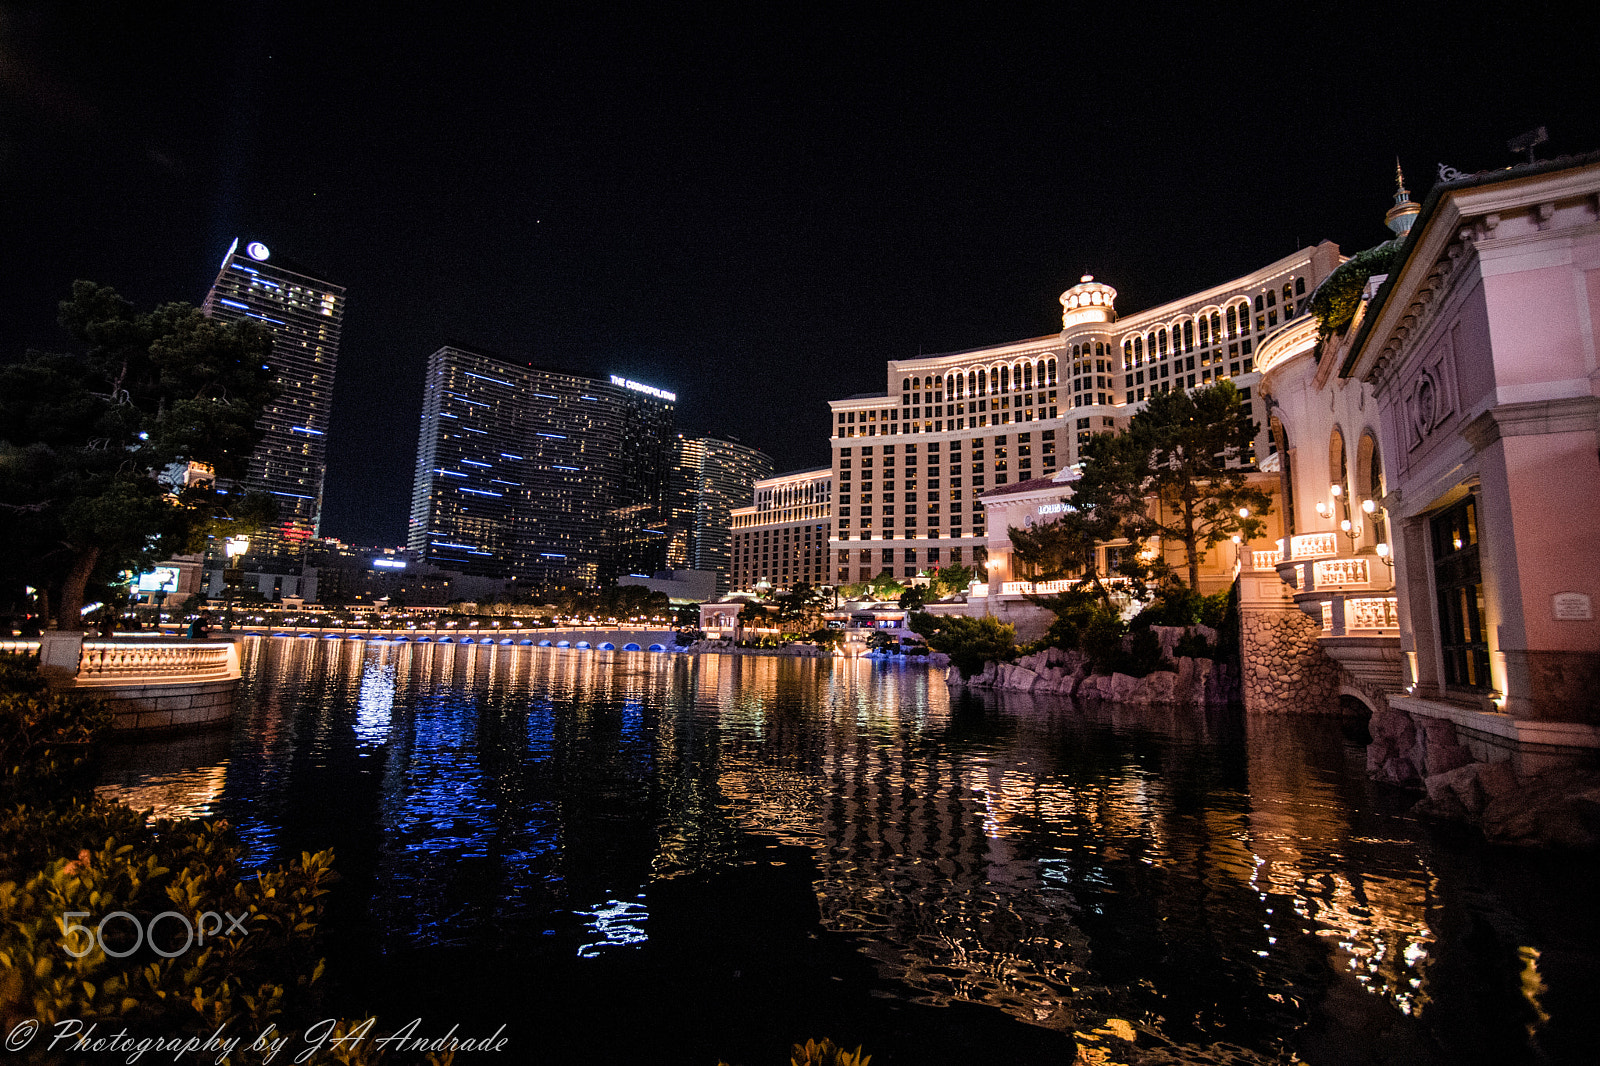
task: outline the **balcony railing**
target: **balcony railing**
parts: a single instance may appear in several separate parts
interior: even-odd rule
[[[77,679],[79,683],[143,682],[223,680],[240,676],[238,655],[233,643],[175,643],[120,640],[116,641],[84,641]]]
[[[1397,596],[1348,598],[1344,601],[1346,628],[1362,630],[1392,630],[1398,628]]]
[[[1298,560],[1334,556],[1339,555],[1338,534],[1330,532],[1297,535],[1291,538],[1291,559]]]
[[[1249,556],[1252,570],[1270,570],[1275,568],[1282,559],[1282,551],[1274,549],[1262,551],[1250,551]]]
[[[1368,561],[1364,558],[1356,557],[1316,560],[1312,565],[1314,588],[1324,588],[1332,586],[1368,585],[1370,581]]]

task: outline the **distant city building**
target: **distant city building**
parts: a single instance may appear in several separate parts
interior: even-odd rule
[[[531,588],[584,587],[609,583],[623,573],[651,574],[667,568],[666,490],[675,405],[674,394],[615,376],[604,378],[536,368],[451,345],[435,351],[428,361],[408,543],[418,557],[440,567],[465,573],[510,577]]]
[[[1147,398],[1161,392],[1200,387],[1219,380],[1233,380],[1261,429],[1256,450],[1263,457],[1271,447],[1254,359],[1261,338],[1308,312],[1310,295],[1340,261],[1337,247],[1324,241],[1234,280],[1120,319],[1114,309],[1115,290],[1086,276],[1061,295],[1062,330],[1046,336],[978,349],[888,362],[887,391],[831,402],[835,493],[832,583],[867,581],[886,570],[897,578],[912,577],[947,563],[976,563],[985,559],[987,535],[980,495],[996,487],[1049,476],[1077,462],[1079,447],[1094,433],[1121,431]]]
[[[798,584],[831,585],[829,562],[833,474],[827,467],[778,475],[755,482],[753,505],[735,509],[731,514],[734,588],[751,589],[764,585],[778,590]]]
[[[270,494],[278,505],[279,525],[275,531],[256,538],[252,553],[269,554],[295,550],[319,534],[326,463],[326,442],[345,302],[345,288],[319,278],[256,241],[243,243],[235,239],[201,308],[207,315],[228,322],[251,320],[266,327],[274,337],[271,364],[280,393],[259,420],[265,434],[250,458],[242,489]]]
[[[676,569],[717,572],[717,592],[726,592],[731,581],[731,511],[749,504],[756,482],[772,474],[772,460],[763,452],[734,441],[715,438],[690,438],[681,434],[676,438],[670,492],[672,507],[669,564]]]

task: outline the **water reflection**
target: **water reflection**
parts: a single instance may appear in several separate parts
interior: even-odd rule
[[[231,817],[258,861],[332,845],[384,953],[434,945],[519,945],[521,959],[625,960],[646,951],[682,898],[664,886],[696,887],[731,871],[781,868],[803,853],[820,926],[870,960],[894,997],[911,1004],[979,1003],[1034,1026],[1076,1035],[1082,1061],[1354,1061],[1353,1047],[1419,1062],[1514,1060],[1591,1038],[1593,1017],[1576,1008],[1596,958],[1594,923],[1565,928],[1555,966],[1541,953],[1592,866],[1554,858],[1516,866],[1526,885],[1498,896],[1491,853],[1432,842],[1363,778],[1359,751],[1327,723],[1250,720],[1213,712],[1089,709],[1025,696],[952,697],[927,670],[852,662],[279,639],[246,644],[247,709],[224,760],[121,777],[112,787]],[[1526,915],[1522,899],[1541,899],[1549,914]]]

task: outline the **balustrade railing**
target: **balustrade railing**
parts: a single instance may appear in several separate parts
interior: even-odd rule
[[[1282,560],[1282,552],[1278,550],[1250,551],[1251,568],[1255,570],[1271,570]]]
[[[1315,561],[1313,565],[1315,588],[1342,585],[1365,585],[1369,583],[1369,572],[1367,560],[1363,558],[1340,558]]]
[[[1296,535],[1291,539],[1291,558],[1297,560],[1338,555],[1338,535],[1331,532]]]
[[[238,660],[233,644],[163,643],[122,641],[86,641],[83,645],[78,681],[112,681],[171,679],[198,680],[238,677]]]
[[[1364,597],[1362,598],[1347,598],[1344,603],[1346,629],[1398,629],[1397,597]]]
[[[9,639],[0,641],[0,654],[12,654],[33,655],[39,652],[40,642],[36,639]]]

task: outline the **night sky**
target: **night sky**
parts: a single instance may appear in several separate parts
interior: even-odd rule
[[[1193,6],[982,5],[959,15],[951,5],[561,5],[383,4],[111,4],[98,0],[0,6],[0,358],[60,343],[53,310],[76,277],[111,285],[139,304],[202,299],[233,236],[257,240],[349,289],[329,448],[323,532],[363,545],[404,539],[425,357],[444,342],[465,343],[545,366],[618,373],[678,392],[680,429],[735,437],[769,452],[780,471],[827,462],[827,399],[883,388],[886,360],[974,347],[1058,331],[1058,294],[1086,271],[1116,287],[1124,314],[1227,279],[1326,237],[1349,253],[1381,242],[1397,155],[1420,201],[1442,162],[1469,172],[1512,164],[1505,140],[1541,124],[1551,132],[1540,158],[1600,148],[1600,84],[1595,19],[1525,2],[1483,19],[1473,4]]]

